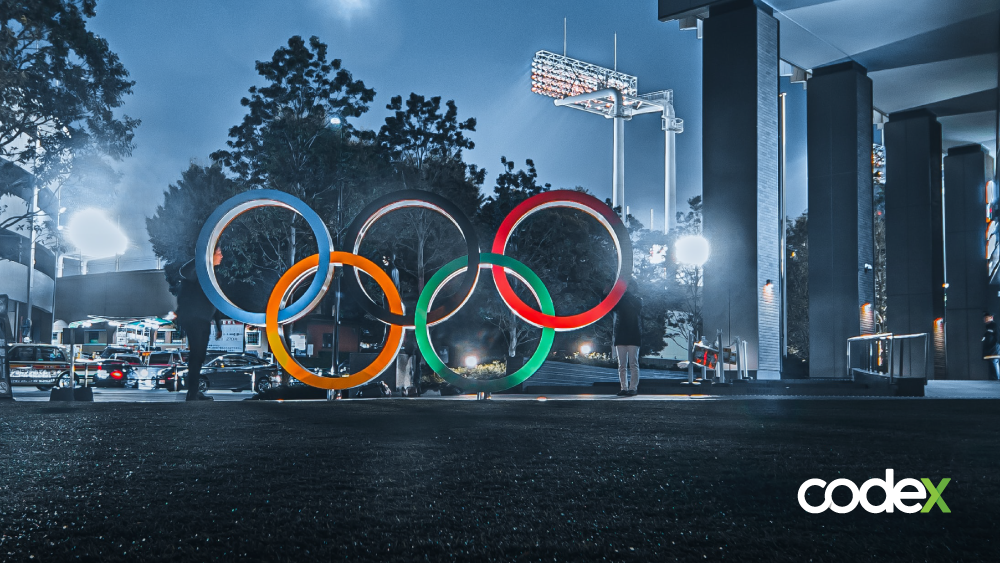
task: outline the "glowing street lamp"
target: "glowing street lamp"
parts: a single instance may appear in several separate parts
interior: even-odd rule
[[[675,255],[678,262],[686,265],[703,266],[709,256],[709,244],[707,240],[699,235],[687,235],[677,239],[675,243]]]
[[[580,351],[581,355],[587,356],[588,355],[592,352],[592,346],[589,344],[584,344],[580,346]]]
[[[480,363],[477,357],[473,355],[465,356],[464,362],[465,366],[470,369],[474,368]]]
[[[65,231],[68,239],[77,249],[81,255],[93,259],[107,258],[123,254],[128,246],[128,239],[119,227],[113,222],[100,210],[91,208],[76,213],[67,223]]]

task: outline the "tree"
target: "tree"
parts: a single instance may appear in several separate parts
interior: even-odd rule
[[[0,157],[22,165],[31,164],[35,176],[43,183],[67,174],[72,170],[74,157],[88,149],[116,160],[131,155],[134,132],[140,121],[126,116],[116,117],[115,111],[132,91],[133,81],[128,80],[128,73],[106,41],[86,28],[86,20],[95,16],[96,0],[0,1]],[[30,219],[30,211],[18,219]]]
[[[167,262],[166,276],[172,292],[178,292],[180,279],[178,273],[180,266],[194,257],[198,235],[207,218],[220,204],[240,191],[238,184],[224,174],[221,165],[217,164],[207,167],[192,164],[182,175],[177,184],[171,184],[164,193],[164,201],[157,208],[152,217],[146,219],[147,230],[154,253]]]
[[[483,240],[492,240],[504,218],[518,205],[527,199],[550,189],[550,184],[539,185],[537,181],[537,171],[531,158],[526,160],[527,171],[523,170],[514,171],[515,163],[501,156],[501,172],[497,178],[493,193],[483,204],[479,216],[483,231]],[[480,299],[478,308],[482,318],[500,330],[506,344],[506,355],[511,358],[517,356],[518,349],[523,349],[540,338],[541,330],[526,323],[518,317],[498,298],[492,299]],[[518,293],[521,298],[535,306],[529,293],[522,288]]]
[[[256,70],[269,83],[262,87],[252,86],[240,103],[249,110],[242,123],[229,130],[228,150],[216,151],[210,156],[226,165],[247,188],[270,188],[290,193],[303,201],[323,217],[335,218],[343,215],[335,189],[344,176],[342,165],[346,162],[353,130],[346,120],[365,114],[376,93],[359,80],[355,80],[339,59],[327,60],[327,46],[314,36],[307,43],[299,36],[292,36],[285,47],[278,48],[270,61],[257,61]],[[260,252],[256,255],[266,269],[282,271],[295,262],[298,248],[308,241],[297,237],[298,216],[293,212],[289,221],[287,212],[259,214],[262,219],[272,221],[253,242]],[[331,127],[331,119],[340,121],[339,128]],[[275,237],[280,227],[287,235]],[[343,225],[337,224],[334,229],[344,229]]]
[[[885,148],[881,145],[874,145],[873,150],[873,202],[874,270],[876,332],[886,331],[887,315],[886,254],[885,203]]]
[[[463,149],[474,149],[474,142],[465,136],[464,131],[475,132],[476,118],[471,118],[459,123],[457,107],[453,100],[446,101],[446,113],[440,114],[441,96],[436,96],[429,99],[415,93],[411,93],[403,110],[402,96],[394,96],[386,108],[395,113],[388,117],[378,134],[378,141],[394,161],[407,164],[422,173],[426,162],[432,159],[441,162],[461,161]]]
[[[664,313],[666,326],[665,336],[677,345],[686,348],[691,334],[696,338],[702,335],[703,329],[702,308],[703,270],[701,266],[682,264],[677,263],[670,251],[679,237],[690,235],[700,235],[702,231],[702,196],[688,198],[689,212],[677,214],[677,224],[670,232],[665,242],[665,247],[649,249],[663,255],[662,265],[667,283],[665,291],[668,302]]]
[[[808,282],[808,214],[804,213],[793,221],[787,221],[786,234],[786,256],[787,326],[788,356],[798,360],[802,368],[809,358],[809,305]],[[794,370],[796,364],[790,361],[786,369]]]
[[[375,138],[378,145],[394,169],[403,189],[419,189],[429,191],[445,197],[470,217],[475,216],[481,204],[480,188],[485,179],[485,171],[473,165],[466,165],[462,159],[463,150],[475,148],[473,141],[465,136],[465,132],[475,132],[475,117],[459,122],[457,106],[453,100],[446,101],[446,112],[440,113],[441,97],[428,98],[411,92],[404,109],[401,95],[393,97],[386,108],[394,113],[388,117]],[[414,279],[416,295],[421,292],[432,270],[465,253],[465,246],[454,234],[454,226],[438,214],[425,209],[408,209],[387,216],[371,237],[373,243],[381,248],[380,253],[396,257],[396,265],[405,276]],[[409,237],[398,237],[399,232],[407,232]]]

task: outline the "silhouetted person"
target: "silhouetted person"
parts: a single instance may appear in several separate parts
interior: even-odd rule
[[[613,341],[618,361],[618,370],[621,386],[618,396],[633,396],[637,394],[637,387],[639,380],[638,353],[641,340],[641,327],[642,299],[636,295],[635,280],[630,280],[627,290],[618,303],[612,310],[614,323],[613,336]],[[631,378],[627,378],[627,371],[629,367]]]
[[[217,339],[221,338],[221,315],[205,294],[197,278],[194,260],[190,260],[180,268],[181,286],[177,300],[176,321],[187,335],[189,351],[187,379],[187,401],[204,400],[214,400],[198,390],[201,376],[201,369],[205,361],[212,322],[214,321]],[[216,248],[213,257],[213,266],[219,266],[223,256],[220,248]]]
[[[984,312],[985,331],[982,340],[983,357],[988,363],[988,372],[987,379],[994,380],[1000,379],[1000,340],[998,340],[998,328],[991,313]]]

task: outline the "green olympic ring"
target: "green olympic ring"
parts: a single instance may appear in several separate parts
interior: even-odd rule
[[[415,310],[414,323],[414,330],[418,346],[429,367],[447,382],[466,391],[477,392],[494,392],[509,389],[528,379],[543,364],[553,344],[555,332],[554,328],[544,327],[537,349],[525,365],[514,373],[501,378],[489,380],[477,380],[464,377],[453,371],[441,361],[431,342],[427,321],[428,312],[438,292],[451,279],[465,272],[468,260],[464,256],[448,263],[432,276],[420,294]],[[549,315],[554,315],[554,305],[550,295],[541,279],[523,263],[504,255],[482,252],[480,256],[480,267],[495,265],[503,268],[517,277],[530,288],[543,313]]]

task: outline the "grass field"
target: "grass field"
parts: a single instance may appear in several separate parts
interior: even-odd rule
[[[241,559],[276,561],[995,561],[1000,553],[1000,400],[497,401],[483,402],[420,399],[294,403],[88,404],[17,403],[0,405],[0,561],[224,561]],[[943,496],[953,512],[922,514],[806,514],[795,499],[800,484],[808,478],[865,480],[883,476],[890,467],[897,477],[952,478]]]

